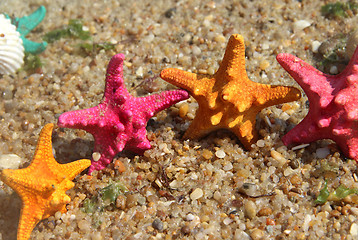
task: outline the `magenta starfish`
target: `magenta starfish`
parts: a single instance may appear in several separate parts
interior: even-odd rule
[[[143,154],[144,151],[151,148],[150,143],[146,136],[146,129],[147,121],[157,113],[180,101],[187,99],[189,96],[187,92],[183,90],[166,91],[161,93],[144,97],[134,97],[129,94],[124,84],[123,75],[123,66],[124,54],[118,54],[113,56],[107,68],[105,92],[102,101],[98,106],[87,109],[68,112],[61,114],[58,121],[60,127],[76,128],[85,130],[93,135],[95,140],[94,151],[101,154],[100,160],[96,161],[92,160],[92,164],[89,170],[89,174],[94,170],[99,170],[105,168],[112,160],[114,156],[125,148],[139,154]]]
[[[298,83],[302,87],[308,98],[310,105],[308,115],[295,127],[281,139],[285,145],[293,144],[308,143],[321,139],[330,139],[336,142],[345,155],[358,161],[358,52],[357,48],[347,67],[339,75],[331,75],[325,74],[314,68],[295,56],[288,54],[279,54],[276,59],[282,66]]]

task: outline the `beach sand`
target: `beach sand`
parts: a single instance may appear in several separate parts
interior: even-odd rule
[[[308,111],[307,98],[304,93],[299,101],[267,108],[258,113],[256,126],[260,138],[251,151],[245,150],[233,133],[219,130],[200,140],[185,140],[181,138],[194,116],[197,105],[193,98],[163,111],[149,121],[147,131],[153,148],[140,157],[124,150],[104,171],[93,173],[91,177],[83,173],[75,179],[75,187],[67,192],[72,200],[66,213],[56,215],[40,222],[32,232],[31,239],[128,239],[356,239],[358,235],[358,199],[356,195],[318,205],[314,203],[326,179],[331,192],[341,184],[349,188],[358,188],[356,162],[344,157],[334,142],[327,140],[318,141],[296,151],[283,145],[281,137],[304,118]],[[125,53],[124,74],[125,83],[131,95],[140,96],[176,88],[160,79],[144,81],[159,74],[162,69],[172,67],[203,74],[213,74],[218,68],[231,33],[244,35],[246,49],[246,66],[248,77],[255,82],[300,87],[274,59],[278,53],[290,53],[328,73],[343,70],[344,62],[325,68],[321,67],[317,46],[338,36],[344,37],[356,27],[358,17],[352,13],[348,18],[330,19],[321,15],[321,6],[332,1],[287,1],[283,0],[251,1],[161,1],[84,1],[1,0],[0,11],[18,17],[33,13],[41,4],[47,8],[47,14],[42,22],[27,38],[40,42],[45,34],[68,24],[70,19],[82,19],[85,29],[90,32],[94,43],[108,42],[115,45],[114,49],[86,53],[77,46],[85,41],[79,39],[63,38],[49,44],[46,50],[39,55],[43,63],[42,68],[34,72],[22,70],[12,75],[5,75],[0,78],[0,137],[0,153],[2,159],[21,160],[17,167],[26,167],[33,155],[40,130],[47,123],[56,123],[59,115],[64,112],[96,106],[103,96],[106,66],[115,53]],[[92,156],[93,137],[84,131],[56,128],[53,135],[53,144],[56,161],[64,163]],[[15,239],[21,204],[20,197],[0,181],[0,239]],[[103,201],[103,188],[109,185],[126,189],[112,202]],[[122,162],[127,171],[121,173],[118,160]],[[95,209],[87,209],[90,202]]]

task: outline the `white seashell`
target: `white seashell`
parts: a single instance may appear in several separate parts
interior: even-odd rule
[[[16,26],[12,25],[10,20],[5,18],[4,14],[0,14],[0,74],[10,74],[14,73],[21,67],[24,62],[24,48],[22,43],[22,39],[20,37],[20,33],[16,31]]]

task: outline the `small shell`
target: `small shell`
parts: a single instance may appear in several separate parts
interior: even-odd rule
[[[22,43],[22,39],[20,37],[20,33],[16,31],[16,26],[12,25],[10,20],[5,18],[4,14],[0,14],[0,74],[10,74],[14,73],[21,67],[24,62],[24,48]]]

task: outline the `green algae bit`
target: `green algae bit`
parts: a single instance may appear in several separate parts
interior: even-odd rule
[[[358,4],[357,3],[353,1],[349,1],[348,3],[344,3],[340,2],[332,3],[327,4],[321,7],[321,14],[327,18],[340,18],[347,17],[349,16],[348,11],[350,11],[354,12],[357,10],[358,6]]]
[[[29,71],[33,71],[37,69],[42,67],[43,64],[42,63],[41,58],[40,60],[39,56],[29,53],[25,53],[24,62],[24,70]]]
[[[115,49],[115,44],[113,44],[109,42],[104,42],[102,43],[82,43],[78,45],[81,50],[87,55],[92,55],[97,53],[101,50],[108,51],[106,50],[111,50]]]
[[[19,18],[15,17],[11,17],[9,16],[10,15],[4,14],[6,18],[10,19],[12,24],[16,26],[16,30],[20,33],[20,36],[23,42],[25,52],[33,54],[38,54],[42,52],[46,49],[47,45],[47,42],[43,42],[39,43],[31,41],[26,38],[26,35],[32,31],[44,18],[46,14],[46,9],[44,6],[40,6],[37,10],[28,16],[26,16]]]
[[[83,25],[81,20],[77,19],[73,19],[71,20],[70,20],[68,25],[58,29],[56,29],[52,31],[47,33],[43,38],[46,42],[52,43],[62,38],[78,38],[82,40],[86,40],[91,38],[89,31],[87,31],[83,30]]]
[[[88,198],[83,201],[83,206],[81,210],[86,213],[93,213],[97,211],[101,211],[106,207],[112,204],[115,204],[117,197],[121,194],[128,192],[128,189],[120,182],[113,182],[110,180],[109,184],[98,192],[98,195],[94,196],[90,199]]]
[[[358,189],[353,188],[351,189],[346,187],[342,184],[334,191],[331,193],[328,191],[327,182],[326,180],[324,186],[320,192],[320,193],[315,201],[315,204],[323,204],[327,202],[328,201],[340,201],[349,195],[354,194],[358,194]]]

